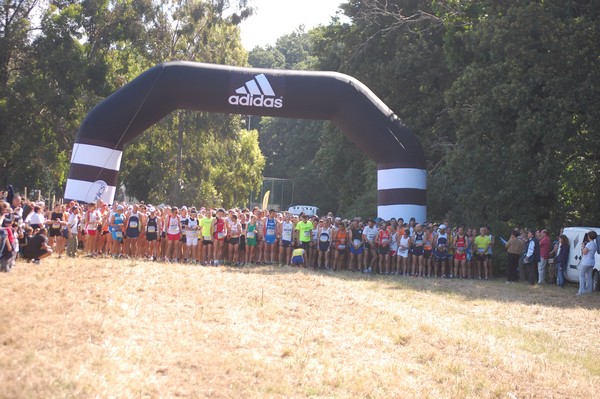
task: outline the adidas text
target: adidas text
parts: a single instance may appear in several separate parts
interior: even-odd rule
[[[231,105],[252,106],[256,107],[277,108],[282,108],[283,104],[282,98],[265,97],[264,95],[254,96],[249,94],[245,95],[234,95],[230,96],[228,101]]]

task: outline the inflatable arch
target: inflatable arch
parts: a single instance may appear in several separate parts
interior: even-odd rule
[[[91,202],[101,199],[110,203],[114,199],[122,155],[123,146],[174,110],[186,109],[210,112],[323,120],[330,120],[337,126],[363,151],[376,162],[378,173],[378,216],[384,219],[403,217],[405,220],[413,216],[419,221],[426,220],[426,175],[424,154],[416,137],[385,104],[364,85],[352,77],[339,73],[256,69],[187,62],[169,62],[151,68],[98,104],[86,117],[79,129],[72,152],[70,171],[65,189],[65,199]]]

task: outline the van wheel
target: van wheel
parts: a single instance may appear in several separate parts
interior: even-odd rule
[[[595,291],[599,291],[600,289],[600,272],[599,272],[596,270],[593,271],[592,284],[592,290]]]

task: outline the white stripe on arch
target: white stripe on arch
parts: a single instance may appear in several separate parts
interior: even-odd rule
[[[100,167],[101,168],[119,171],[122,155],[122,151],[114,150],[109,148],[86,144],[75,143],[74,145],[71,159],[71,163]]]
[[[81,201],[88,203],[92,203],[100,199],[107,203],[112,203],[116,192],[116,187],[107,185],[106,183],[101,181],[93,182],[71,179],[67,179],[65,191],[65,199]]]
[[[426,171],[421,169],[405,168],[397,168],[393,169],[386,169],[378,170],[377,180],[378,186],[378,190],[397,189],[409,188],[414,189],[420,189],[425,190],[427,185],[427,178]]]

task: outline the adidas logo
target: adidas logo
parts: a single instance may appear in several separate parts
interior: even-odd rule
[[[231,105],[247,106],[273,108],[282,108],[283,104],[283,97],[276,98],[276,95],[272,87],[267,78],[264,74],[260,74],[248,81],[242,86],[235,90],[235,94],[230,96],[228,100]]]

